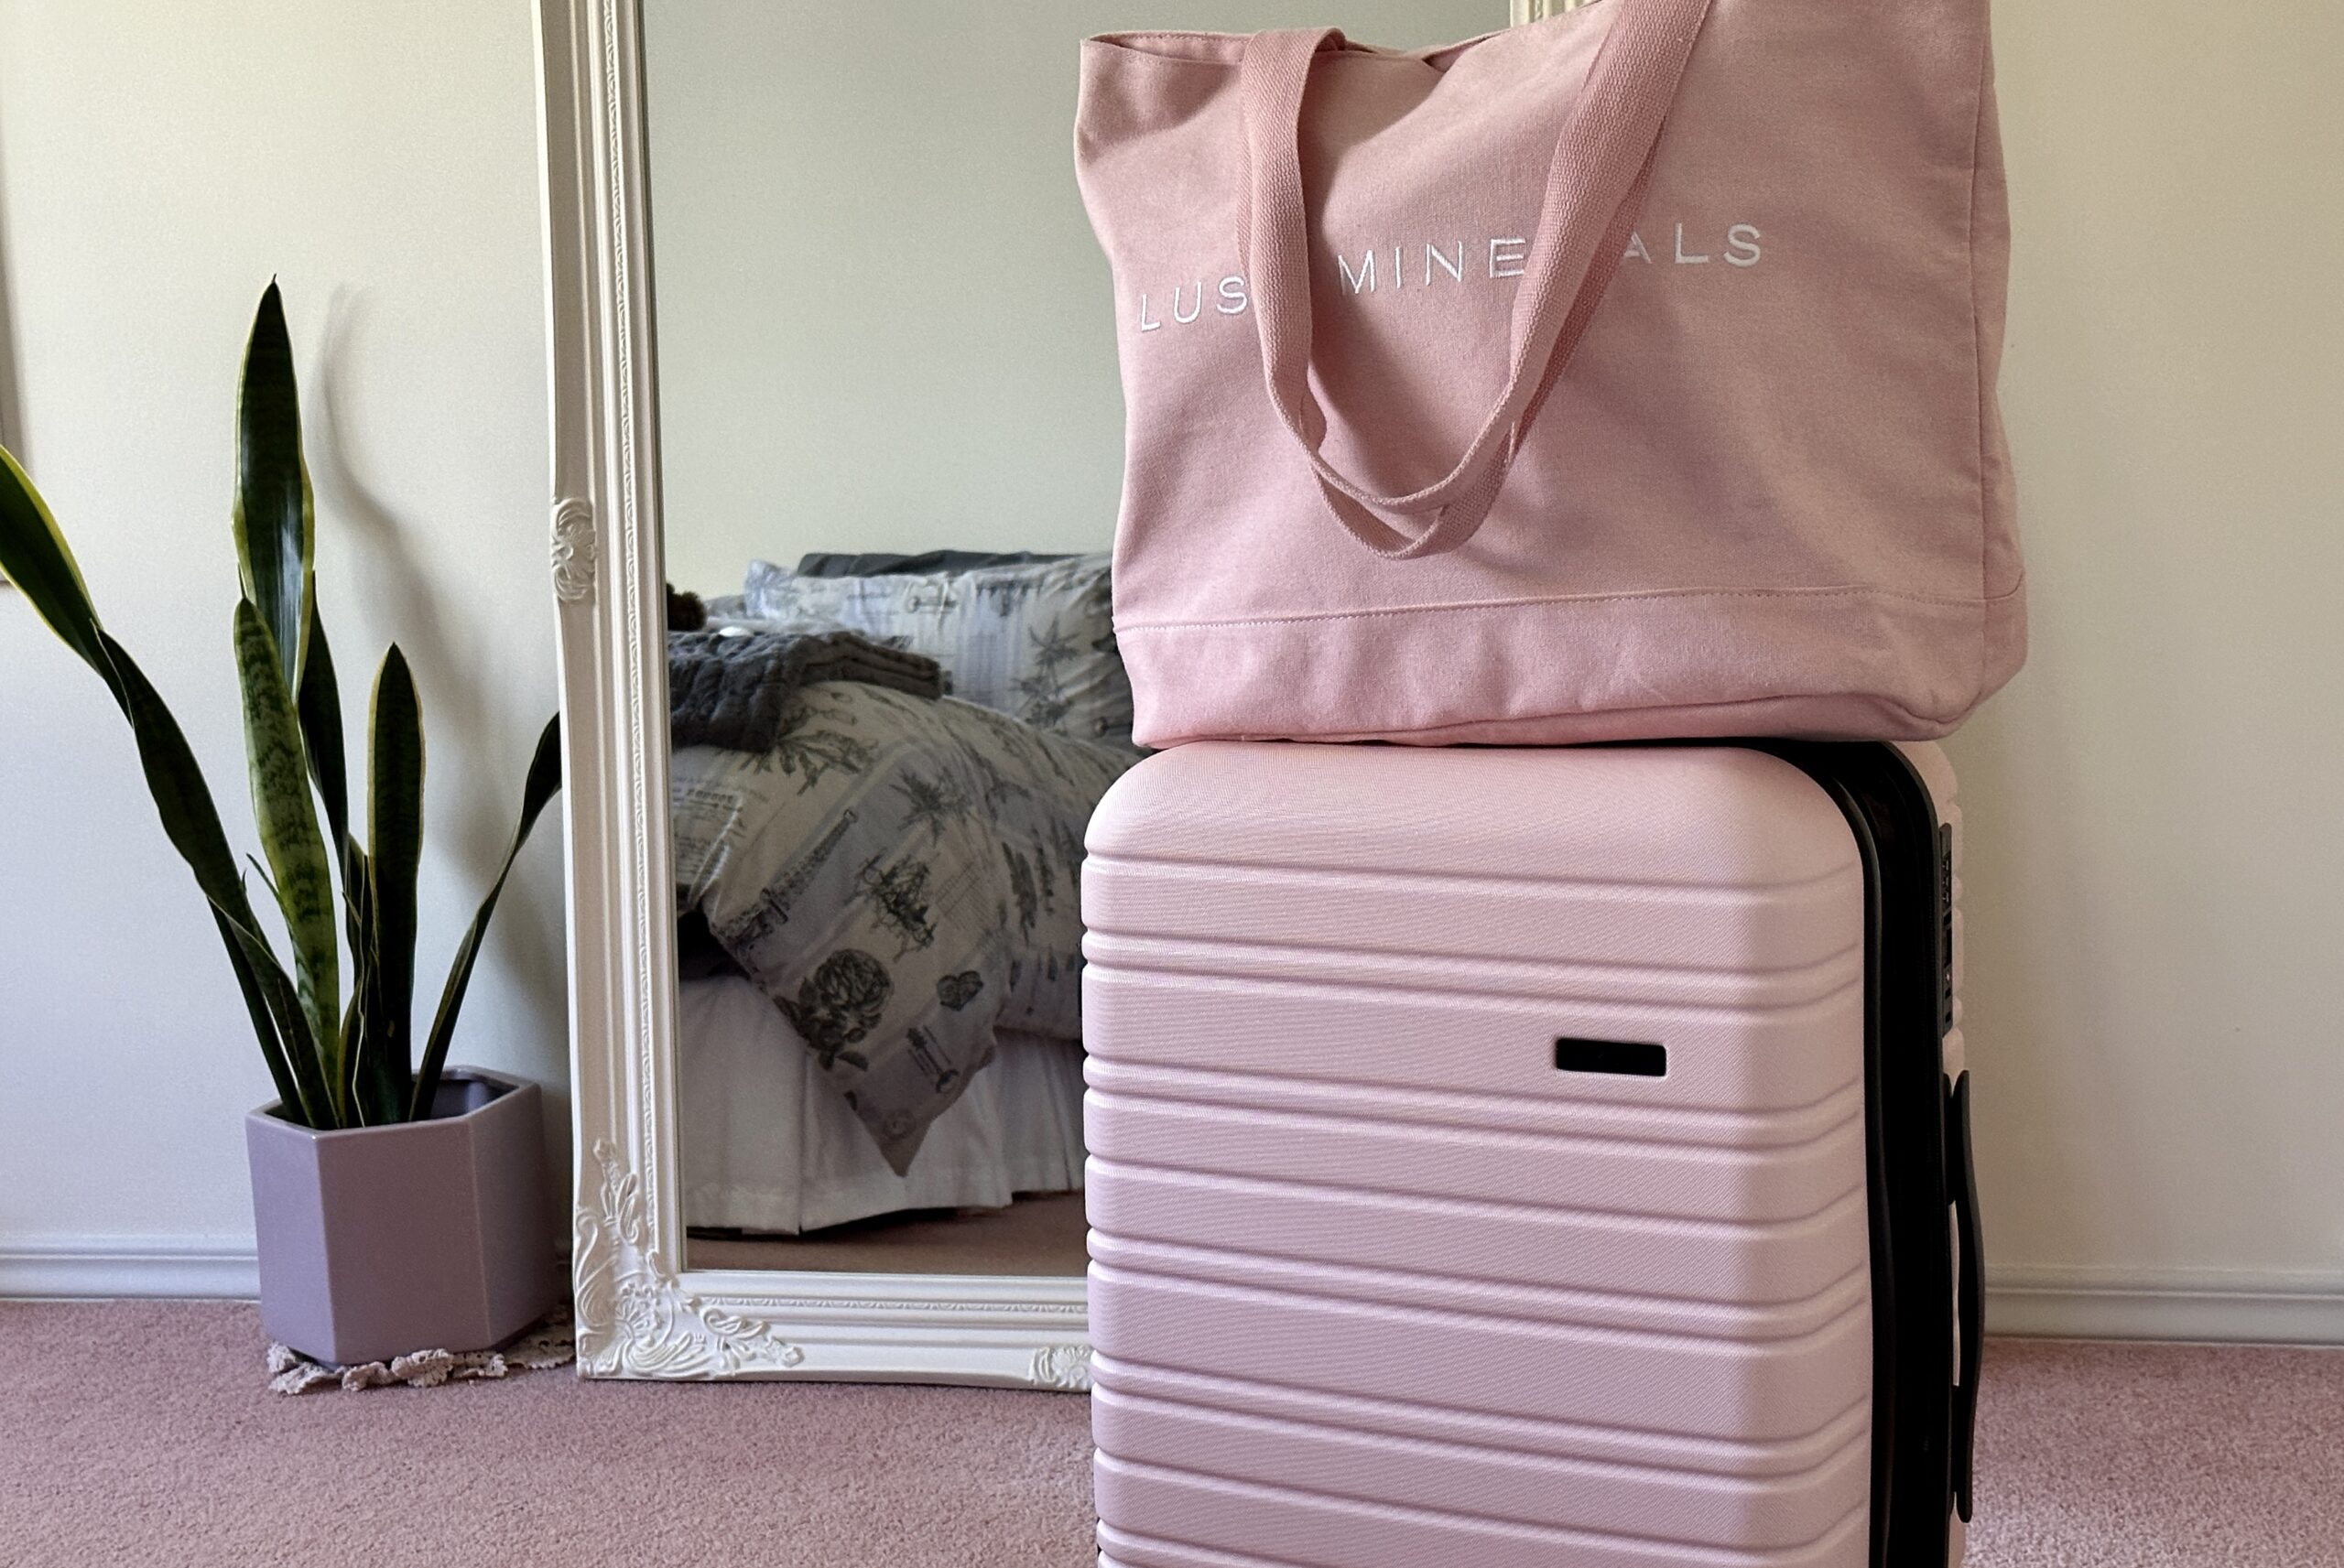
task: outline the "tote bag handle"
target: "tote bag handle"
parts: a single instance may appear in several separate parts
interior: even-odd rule
[[[1309,385],[1312,327],[1308,232],[1300,170],[1300,114],[1313,58],[1343,37],[1332,28],[1267,31],[1251,37],[1238,76],[1248,173],[1237,250],[1253,294],[1265,384],[1279,416],[1310,464],[1330,510],[1351,533],[1378,556],[1405,560],[1454,550],[1472,536],[1493,505],[1527,427],[1574,351],[1631,243],[1660,132],[1706,16],[1710,0],[1608,0],[1618,12],[1558,135],[1512,319],[1510,374],[1495,406],[1446,477],[1405,495],[1381,495],[1342,472],[1323,455],[1327,418]],[[1427,520],[1414,531],[1394,524],[1393,518]]]

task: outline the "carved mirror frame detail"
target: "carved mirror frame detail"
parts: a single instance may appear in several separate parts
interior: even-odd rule
[[[584,1376],[676,1379],[792,1378],[951,1382],[1086,1390],[1090,1355],[1081,1279],[687,1270],[677,1148],[674,914],[667,820],[666,675],[639,0],[537,0],[552,444],[550,554],[559,626],[567,787],[563,795],[570,916],[575,1286],[579,1365]]]

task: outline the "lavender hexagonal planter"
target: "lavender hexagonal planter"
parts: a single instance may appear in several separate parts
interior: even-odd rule
[[[473,1069],[450,1069],[441,1080],[429,1119],[396,1125],[322,1132],[297,1126],[265,1107],[246,1118],[264,1325],[274,1339],[320,1360],[341,1365],[374,1361],[421,1349],[477,1350],[494,1346],[521,1333],[554,1305],[559,1287],[548,1208],[540,1092],[537,1086]]]

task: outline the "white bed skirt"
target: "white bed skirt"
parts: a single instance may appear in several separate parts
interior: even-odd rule
[[[678,1116],[686,1225],[788,1235],[905,1209],[1004,1206],[1018,1195],[1074,1191],[1082,1187],[1082,1050],[1078,1044],[1002,1032],[995,1058],[931,1127],[907,1176],[896,1177],[837,1090],[822,1079],[812,1054],[771,1000],[743,978],[687,981],[678,988]]]

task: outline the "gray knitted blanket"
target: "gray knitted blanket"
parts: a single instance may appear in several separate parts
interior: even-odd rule
[[[673,746],[709,745],[756,754],[773,750],[784,729],[795,696],[802,687],[828,681],[855,681],[932,698],[944,695],[946,682],[936,660],[888,647],[843,627],[808,626],[754,631],[722,627],[668,633],[671,737]]]

